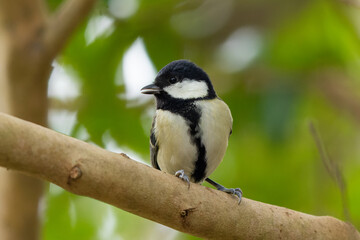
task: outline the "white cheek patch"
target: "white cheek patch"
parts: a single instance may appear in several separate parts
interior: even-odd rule
[[[177,83],[164,88],[164,89],[168,94],[174,98],[184,99],[201,98],[207,96],[208,92],[208,87],[206,83],[207,82],[187,79],[185,79],[182,81]]]

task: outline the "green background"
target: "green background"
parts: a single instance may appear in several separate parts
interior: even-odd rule
[[[360,228],[360,151],[359,118],[355,111],[360,111],[355,103],[359,102],[360,25],[359,10],[349,1],[322,0],[306,1],[262,0],[254,1],[212,1],[135,0],[132,14],[123,18],[116,17],[109,1],[100,1],[90,16],[76,32],[57,61],[79,88],[78,95],[62,99],[51,97],[50,113],[60,112],[76,116],[71,121],[65,117],[61,124],[70,126],[67,133],[86,141],[108,148],[110,143],[120,148],[134,158],[140,158],[149,163],[148,137],[155,106],[152,98],[130,99],[124,97],[127,87],[123,78],[124,55],[136,40],[142,43],[149,59],[156,72],[169,62],[178,59],[189,59],[199,65],[209,74],[218,94],[230,107],[234,120],[233,132],[224,160],[211,177],[227,187],[241,187],[245,197],[316,215],[329,215],[345,220],[351,220],[356,227]],[[91,199],[73,195],[51,184],[46,195],[42,233],[44,239],[197,239]],[[112,21],[111,27],[90,42],[85,38],[91,21],[100,17],[106,17]],[[314,123],[329,157],[328,165],[324,164],[309,128],[310,121]],[[61,1],[50,0],[49,4],[53,10],[57,8]],[[122,0],[123,8],[131,6],[130,1]],[[142,65],[134,64],[138,71],[142,71]],[[53,129],[60,131],[61,126]]]

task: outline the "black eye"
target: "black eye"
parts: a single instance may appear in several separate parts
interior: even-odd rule
[[[176,77],[172,77],[169,79],[169,83],[173,84],[177,82],[177,78]]]

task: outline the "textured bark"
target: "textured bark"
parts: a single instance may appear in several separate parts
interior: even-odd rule
[[[326,216],[315,216],[280,207],[259,202],[244,198],[242,203],[238,206],[237,198],[216,190],[192,183],[189,189],[186,183],[175,177],[132,160],[124,154],[116,154],[25,121],[0,113],[0,165],[9,169],[17,170],[25,173],[54,183],[73,193],[97,199],[138,215],[190,234],[208,239],[360,239],[359,232],[351,225],[332,217]]]
[[[0,0],[0,111],[5,112],[29,121],[45,126],[47,121],[47,82],[52,69],[51,65],[53,60],[80,21],[85,17],[93,5],[94,0],[68,0],[54,15],[49,18],[44,1],[40,0]],[[10,172],[0,168],[0,239],[37,239],[39,227],[38,217],[39,213],[38,207],[40,198],[42,194],[43,183],[39,180],[17,173]]]

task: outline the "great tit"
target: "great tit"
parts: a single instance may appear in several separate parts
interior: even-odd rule
[[[141,93],[146,94],[153,94],[156,99],[156,112],[153,121],[150,136],[150,142],[151,162],[153,167],[171,174],[175,175],[188,183],[192,182],[201,184],[204,180],[208,182],[219,190],[232,194],[237,195],[240,203],[242,196],[242,191],[238,188],[226,188],[207,177],[215,170],[222,160],[228,145],[228,141],[229,137],[232,132],[232,118],[230,110],[225,102],[218,97],[208,76],[202,69],[190,61],[184,60],[178,60],[170,63],[160,70],[155,79],[154,83],[146,86],[141,89]]]

